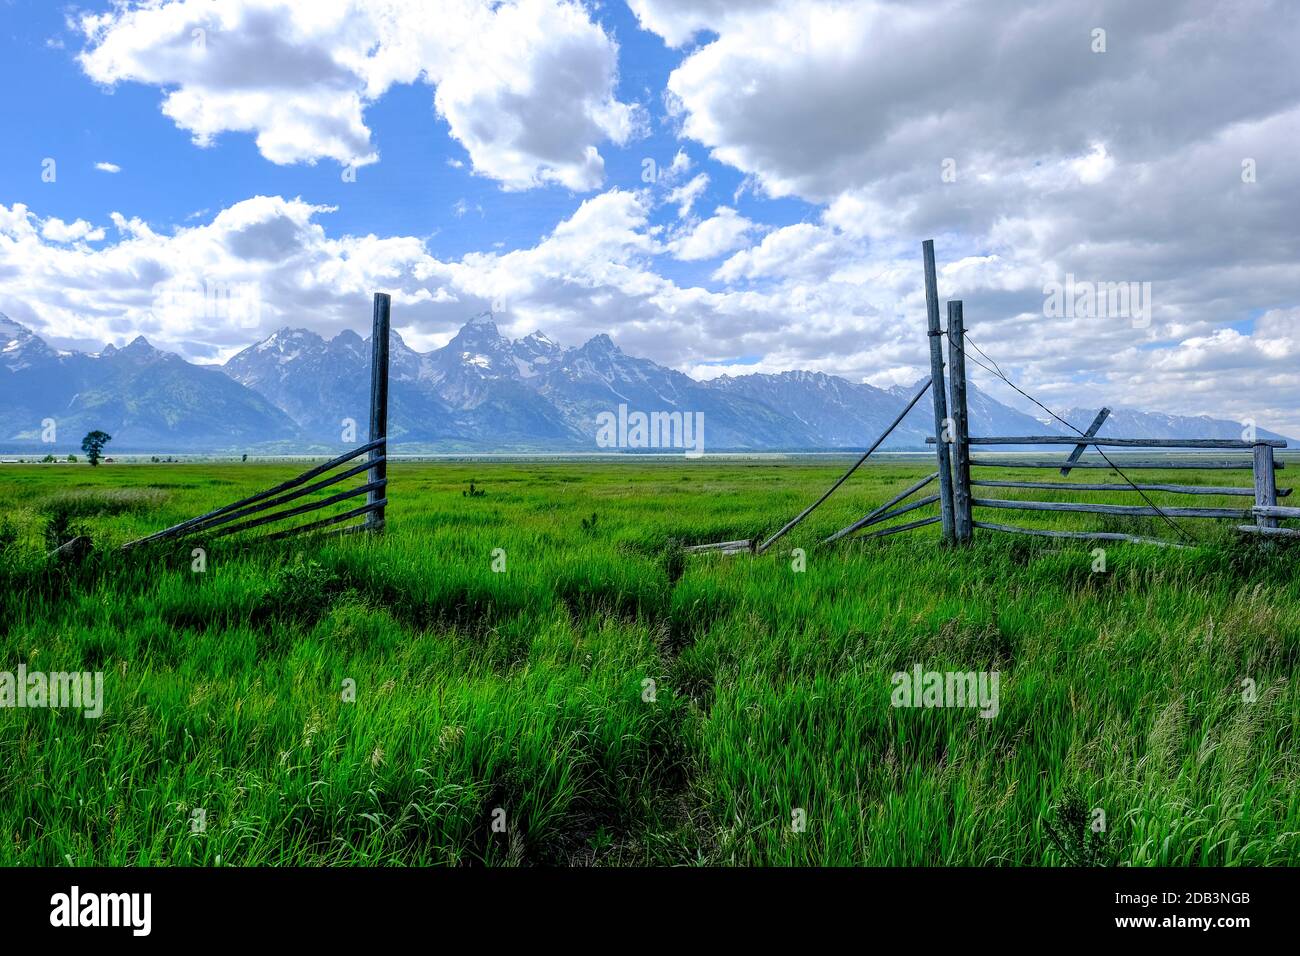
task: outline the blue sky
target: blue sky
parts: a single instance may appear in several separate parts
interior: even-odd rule
[[[997,0],[746,0],[314,0],[160,0],[76,5],[0,0],[0,286],[0,310],[62,348],[121,344],[139,334],[194,361],[216,362],[281,326],[364,331],[371,292],[392,292],[397,328],[418,349],[436,348],[485,307],[512,337],[540,329],[567,345],[607,332],[621,348],[698,376],[810,368],[881,386],[913,383],[926,368],[920,240],[936,239],[942,297],[963,299],[971,336],[1038,394],[1060,406],[1112,404],[1252,420],[1300,434],[1300,240],[1293,227],[1300,210],[1300,72],[1287,68],[1300,35],[1300,6],[1271,0],[1044,1],[1022,15]],[[1100,312],[1063,322],[1045,310],[1045,287],[1069,274],[1092,284],[1152,283],[1150,317]],[[223,316],[170,292],[235,286],[250,291],[257,309]],[[57,161],[56,182],[41,182],[44,159]],[[661,176],[644,182],[647,160]]]
[[[207,148],[195,148],[191,135],[159,112],[160,89],[126,81],[110,89],[91,82],[74,59],[85,39],[68,27],[63,7],[38,0],[11,0],[3,5],[6,56],[0,59],[0,81],[6,89],[30,89],[32,94],[0,100],[0,119],[9,141],[0,157],[1,202],[21,201],[66,220],[105,221],[113,210],[142,218],[159,231],[210,219],[216,212],[252,195],[300,196],[312,203],[338,207],[327,219],[332,233],[424,236],[433,255],[451,257],[478,250],[529,247],[575,210],[585,196],[555,184],[521,192],[503,190],[497,182],[473,173],[464,148],[449,137],[447,123],[435,114],[432,88],[424,83],[396,85],[366,109],[365,118],[381,157],[379,164],[359,169],[355,182],[343,182],[339,163],[275,165],[260,155],[250,134],[228,131]],[[624,145],[605,144],[606,185],[640,189],[646,159],[667,167],[681,148],[711,177],[699,207],[729,206],[775,227],[817,217],[819,207],[795,198],[774,199],[747,189],[736,199],[745,174],[709,159],[707,149],[680,141],[662,98],[668,76],[684,55],[640,27],[626,5],[609,3],[592,12],[621,49],[617,98],[642,105],[649,117],[644,134]],[[663,259],[663,274],[683,283],[708,286],[713,265]],[[58,160],[58,189],[38,190],[41,159],[50,155]],[[98,161],[122,167],[116,175],[95,170]],[[110,3],[87,3],[78,10],[106,11]],[[655,221],[670,221],[672,209],[662,209]]]

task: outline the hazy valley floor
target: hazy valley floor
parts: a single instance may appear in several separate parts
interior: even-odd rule
[[[813,545],[933,469],[922,463],[868,464],[811,520],[765,557],[686,556],[675,546],[769,533],[814,498],[843,470],[839,462],[396,463],[389,468],[389,526],[383,535],[258,544],[200,540],[122,557],[111,547],[292,476],[302,465],[4,466],[0,488],[11,532],[0,529],[0,670],[104,671],[104,716],[45,709],[0,709],[0,864],[190,864],[1300,864],[1300,720],[1295,677],[1300,661],[1300,549],[1236,545],[1229,521],[1184,523],[1208,548],[1184,551],[1110,543],[1101,573],[1090,545],[980,535],[971,549],[940,550],[936,528],[824,550]],[[891,707],[891,674],[922,670],[999,672],[1000,706],[991,720],[971,709]],[[60,511],[91,534],[98,550],[82,565],[58,568],[44,561],[43,528]],[[1156,521],[1001,512],[990,520],[1046,527],[1163,533]],[[1134,472],[1156,482],[1242,484],[1242,473]],[[1244,507],[1248,500],[1205,496],[1194,505]],[[1135,502],[1102,493],[1073,493],[1074,500]],[[193,571],[195,545],[206,548],[206,571]],[[1052,493],[1004,491],[998,497],[1053,498]],[[789,549],[806,549],[803,571]]]

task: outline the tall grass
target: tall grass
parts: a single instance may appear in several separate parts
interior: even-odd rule
[[[709,463],[394,464],[386,534],[267,543],[200,540],[122,556],[112,546],[289,477],[295,466],[201,465],[77,469],[5,468],[0,481],[12,533],[0,536],[0,669],[103,670],[106,712],[98,721],[60,710],[0,710],[0,862],[8,864],[795,864],[838,865],[1279,864],[1300,862],[1300,779],[1295,674],[1300,653],[1300,554],[1285,548],[1238,547],[1227,533],[1188,526],[1213,547],[1184,551],[1110,544],[1105,573],[1094,573],[1091,547],[980,535],[969,550],[938,549],[934,529],[822,550],[814,542],[914,481],[925,465],[869,465],[780,547],[805,549],[806,569],[787,550],[762,557],[683,556],[679,546],[769,532],[824,488],[838,465]],[[966,709],[891,708],[891,675],[918,664],[927,670],[999,671],[1001,700],[993,720]],[[97,543],[83,564],[49,564],[41,546],[48,519],[71,513]],[[999,518],[1039,527],[1098,528],[1088,517],[1041,513]],[[1188,481],[1225,482],[1222,472],[1182,473]],[[206,548],[206,572],[192,571],[194,545]]]

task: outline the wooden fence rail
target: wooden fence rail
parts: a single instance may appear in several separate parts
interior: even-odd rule
[[[1193,439],[1125,438],[1070,436],[997,436],[993,437],[970,437],[965,441],[974,445],[1004,445],[1049,444],[1145,448],[1195,448],[1248,450],[1260,445],[1276,448],[1285,448],[1287,443],[1281,440],[1258,440],[1253,442],[1235,439]],[[925,442],[933,444],[936,438],[929,435]]]
[[[962,301],[949,301],[947,339],[951,384],[946,407],[935,394],[936,434],[925,439],[939,451],[941,479],[945,466],[944,447],[953,446],[947,462],[951,481],[941,484],[940,494],[952,496],[946,507],[953,514],[953,540],[960,544],[972,540],[974,528],[1056,538],[1118,540],[1171,544],[1116,532],[1070,532],[1030,529],[973,520],[974,508],[1163,518],[1177,530],[1173,518],[1210,519],[1254,519],[1255,526],[1240,526],[1244,530],[1269,535],[1289,536],[1292,530],[1279,528],[1280,521],[1300,518],[1300,508],[1279,507],[1277,501],[1291,490],[1276,488],[1276,472],[1284,465],[1274,457],[1274,449],[1288,446],[1280,439],[1166,438],[1101,437],[1099,433],[1111,410],[1103,407],[1084,434],[1067,435],[970,436],[965,363],[966,335]],[[1137,483],[1129,480],[1122,469],[1251,469],[1254,480],[1251,488],[1217,488],[1168,483]],[[1104,468],[1123,476],[1125,484],[972,480],[971,467],[1057,468],[1064,477],[1075,468]],[[1052,491],[1122,491],[1140,494],[1146,503],[1138,505],[973,497],[974,487],[1013,488]],[[1082,457],[1087,448],[1219,450],[1250,451],[1249,459],[1192,460],[1103,458],[1100,462]],[[1070,446],[1065,460],[1000,460],[970,456],[972,446]],[[1254,508],[1198,507],[1158,505],[1147,496],[1148,492],[1195,495],[1226,495],[1254,498]],[[923,246],[927,299],[931,298],[933,247],[928,240]],[[883,507],[837,535],[900,513],[905,509],[882,513]],[[936,309],[929,309],[928,332],[934,345]],[[941,369],[943,364],[932,359],[932,369]]]
[[[1267,537],[1300,538],[1300,529],[1285,528],[1261,525],[1241,525],[1236,528],[1241,532],[1261,535]]]
[[[1148,491],[1200,495],[1254,497],[1255,488],[1166,484],[1132,484],[1110,483],[1012,481],[1008,480],[972,480],[970,485],[978,487],[1016,488],[1025,489],[1126,492],[1144,492]],[[1292,488],[1277,488],[1277,497],[1285,497],[1292,493]]]
[[[867,526],[875,521],[892,507],[928,485],[940,476],[938,472],[933,472],[912,485],[852,524],[836,532],[822,541],[822,545],[830,544]]]
[[[390,296],[383,293],[375,293],[372,329],[372,348],[370,430],[368,442],[314,467],[280,484],[123,545],[123,550],[203,533],[216,538],[255,529],[317,511],[364,494],[368,497],[364,506],[266,536],[268,541],[336,525],[357,517],[364,517],[364,524],[341,529],[341,533],[359,530],[382,531],[387,502],[386,449]],[[280,511],[266,512],[364,473],[366,483]],[[365,461],[336,473],[324,475],[363,456]]]
[[[1279,439],[1166,438],[1101,437],[1099,433],[1111,411],[1102,407],[1086,431],[1078,435],[970,436],[966,362],[966,329],[961,300],[947,302],[947,329],[941,328],[937,278],[932,239],[921,244],[931,372],[897,418],[873,444],[825,493],[760,544],[748,539],[694,546],[690,552],[762,553],[826,501],[878,447],[929,388],[933,406],[935,435],[924,439],[935,448],[937,469],[856,520],[820,541],[824,546],[937,502],[939,514],[862,534],[860,538],[883,537],[940,523],[944,543],[968,544],[976,529],[1059,539],[1117,541],[1184,547],[1175,542],[1117,532],[1062,531],[1021,527],[973,520],[975,508],[1161,518],[1182,535],[1173,518],[1255,520],[1255,525],[1238,525],[1243,532],[1282,537],[1300,536],[1300,529],[1279,528],[1280,521],[1300,519],[1300,508],[1278,507],[1278,499],[1291,495],[1291,488],[1276,488],[1276,472],[1285,467],[1274,455],[1274,449],[1288,446]],[[1226,487],[1130,481],[1123,469],[1252,470],[1252,487]],[[1073,469],[1105,469],[1121,475],[1124,483],[971,479],[971,467],[1053,468],[1066,478]],[[1143,505],[973,497],[972,488],[1002,488],[1050,491],[1119,492],[1141,494]],[[1217,450],[1250,452],[1250,457],[1206,459],[1199,455],[1174,458],[1083,457],[1088,448]],[[1068,454],[1062,459],[1008,460],[971,456],[972,447],[999,445],[1069,446]],[[1253,507],[1198,507],[1158,505],[1146,495],[1150,493],[1253,498]],[[901,504],[937,479],[938,493]]]
[[[1085,513],[1143,517],[1157,517],[1161,516],[1195,518],[1247,518],[1252,516],[1252,509],[1175,507],[1171,506],[1141,506],[1026,500],[978,499],[972,501],[976,507],[1001,509]]]
[[[1005,533],[1018,534],[1059,539],[1116,541],[1182,548],[1188,546],[1165,540],[1150,538],[1116,532],[1073,532],[1028,528],[976,521],[974,527]]]
[[[1254,465],[1250,459],[1205,462],[1169,460],[1130,460],[1118,455],[1114,464],[1103,461],[1078,461],[1071,463],[1071,468],[1116,470],[1117,466],[1126,469],[1241,470],[1254,470]],[[1047,468],[1058,469],[1063,466],[1061,460],[1034,460],[1030,461],[1012,460],[1000,460],[971,457],[971,466],[1007,468]],[[1275,461],[1272,468],[1279,471],[1285,467],[1285,462]]]

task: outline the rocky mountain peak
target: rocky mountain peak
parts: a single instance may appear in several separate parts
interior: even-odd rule
[[[27,335],[31,335],[30,330],[11,319],[3,313],[0,313],[0,344],[16,338]]]

